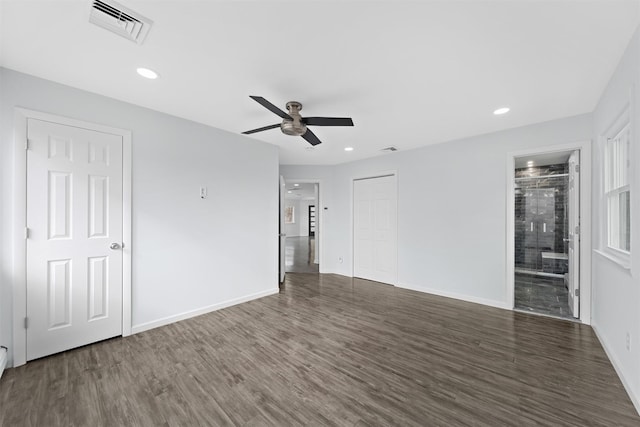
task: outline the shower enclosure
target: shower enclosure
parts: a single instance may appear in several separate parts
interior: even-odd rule
[[[567,271],[568,250],[567,241],[568,220],[567,211],[568,174],[566,163],[541,167],[517,169],[515,176],[515,261],[516,272],[534,274],[555,277],[562,277]]]

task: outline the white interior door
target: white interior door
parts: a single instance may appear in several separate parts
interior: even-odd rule
[[[395,176],[385,176],[354,181],[354,276],[390,284],[396,283],[397,260],[397,189]]]
[[[285,261],[286,253],[285,255],[286,245],[285,220],[285,198],[286,184],[283,176],[280,176],[280,189],[279,193],[280,197],[279,210],[280,208],[279,221],[279,279],[281,284],[284,280],[285,276]]]
[[[568,220],[568,284],[568,302],[573,316],[579,318],[579,299],[580,259],[580,191],[580,164],[579,151],[575,151],[570,155],[569,162]]]
[[[28,119],[27,184],[27,361],[122,334],[122,314],[123,258],[121,248],[123,228],[123,170],[123,137],[34,119]]]

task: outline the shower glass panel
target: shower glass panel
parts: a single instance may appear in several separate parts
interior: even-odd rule
[[[542,270],[542,251],[554,252],[555,242],[555,189],[546,189],[530,188],[525,190],[524,199],[525,206],[524,219],[524,232],[523,253],[524,257],[520,266],[532,270]]]
[[[516,170],[515,194],[515,266],[517,270],[533,273],[543,273],[553,275],[561,275],[567,272],[567,246],[566,242],[567,222],[566,195],[568,187],[568,180],[565,165],[554,165],[541,168],[529,168]]]

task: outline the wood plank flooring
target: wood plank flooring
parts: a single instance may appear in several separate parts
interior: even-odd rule
[[[319,264],[314,264],[315,252],[315,237],[301,236],[286,236],[285,259],[285,270],[288,274],[289,272],[298,273],[319,273]]]
[[[373,282],[333,275],[289,274],[278,294],[125,338],[117,338],[28,363],[22,367],[6,371],[0,382],[0,426],[286,426],[291,425],[368,426],[640,426],[640,420],[590,326],[507,311],[391,287]]]

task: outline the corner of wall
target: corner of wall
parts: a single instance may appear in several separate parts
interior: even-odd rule
[[[640,413],[640,395],[634,391],[632,384],[626,379],[622,365],[612,350],[613,348],[602,332],[601,333],[596,323],[592,323],[592,327],[606,354],[629,396],[632,403],[639,415]]]

